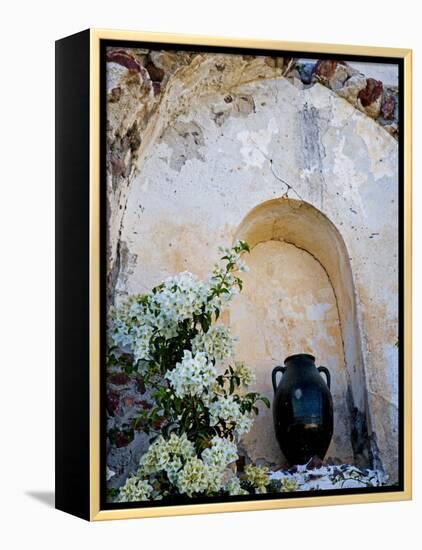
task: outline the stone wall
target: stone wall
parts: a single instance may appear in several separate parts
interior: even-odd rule
[[[217,256],[218,245],[228,246],[238,237],[246,238],[253,247],[249,262],[252,271],[245,276],[245,292],[238,298],[225,319],[239,336],[237,354],[257,372],[257,387],[271,399],[270,371],[292,352],[311,352],[332,371],[335,408],[335,432],[328,455],[336,460],[383,467],[395,481],[397,474],[397,375],[398,203],[397,91],[363,75],[343,62],[314,62],[277,58],[114,49],[108,55],[108,194],[109,204],[108,281],[110,303],[118,303],[130,294],[147,291],[169,275],[186,269],[204,277]],[[243,442],[244,452],[254,459],[282,467],[284,460],[274,441],[270,414],[264,412]],[[110,442],[111,467],[122,477],[137,459],[142,447],[139,434],[116,452],[116,443]],[[111,416],[113,429],[118,431],[119,415],[127,414],[142,399],[127,381],[124,398],[133,396],[132,406],[119,402]]]

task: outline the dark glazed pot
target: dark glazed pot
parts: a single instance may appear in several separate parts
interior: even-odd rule
[[[275,367],[272,373],[272,382],[274,390],[273,415],[276,438],[283,453],[290,465],[307,463],[313,456],[317,456],[323,461],[331,440],[333,431],[333,408],[330,387],[331,378],[327,367],[315,367],[315,359],[312,355],[304,354],[297,354],[286,358],[284,367],[280,366]],[[277,372],[282,373],[282,378],[277,386]],[[319,374],[324,373],[327,380],[327,384]]]

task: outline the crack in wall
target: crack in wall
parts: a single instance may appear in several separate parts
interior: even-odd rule
[[[272,158],[265,153],[263,151],[252,137],[249,138],[253,143],[260,154],[268,161],[270,165],[270,169],[275,179],[279,181],[286,186],[286,190],[282,197],[283,198],[291,198],[287,195],[291,189],[302,202],[304,200],[294,187],[285,180],[275,172],[274,167],[274,162]]]

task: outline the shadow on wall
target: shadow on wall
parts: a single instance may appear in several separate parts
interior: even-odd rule
[[[242,239],[248,242],[252,250],[260,244],[276,241],[291,245],[312,256],[325,272],[333,289],[337,307],[344,359],[345,375],[345,409],[349,417],[346,421],[350,431],[350,442],[355,463],[360,466],[378,466],[376,452],[371,446],[370,414],[368,409],[365,373],[361,348],[361,341],[356,311],[355,292],[352,272],[347,250],[341,234],[331,221],[317,209],[306,202],[284,198],[264,202],[248,213],[238,228],[234,239]]]

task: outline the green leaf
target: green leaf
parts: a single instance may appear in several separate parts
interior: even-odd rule
[[[270,401],[267,397],[263,396],[262,395],[259,399],[268,407],[266,408],[270,408]]]
[[[109,500],[112,500],[116,498],[119,494],[119,489],[115,488],[107,488],[107,496]]]

